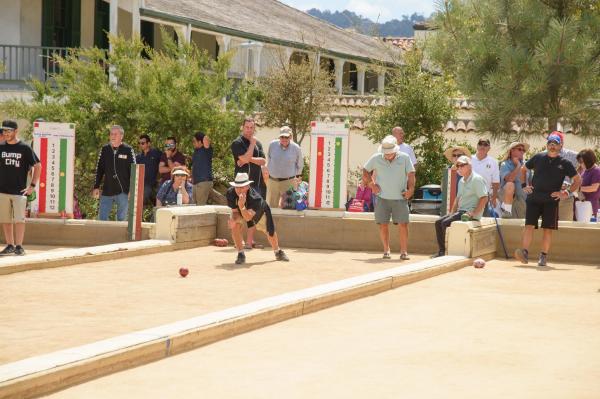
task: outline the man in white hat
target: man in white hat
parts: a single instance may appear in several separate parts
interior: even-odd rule
[[[267,164],[269,175],[267,182],[267,195],[266,199],[268,204],[271,208],[278,208],[281,197],[286,191],[296,183],[296,179],[301,176],[304,163],[301,147],[296,143],[292,141],[292,133],[291,128],[287,126],[283,126],[280,130],[279,138],[272,141],[269,146],[267,154]]]
[[[363,169],[363,181],[377,197],[375,208],[375,221],[379,225],[380,235],[384,250],[383,259],[390,259],[389,226],[390,216],[393,223],[398,225],[401,255],[400,260],[408,260],[408,230],[409,214],[408,201],[414,193],[415,181],[415,169],[408,155],[399,151],[396,139],[391,135],[384,138],[379,151],[368,160]],[[375,179],[372,178],[375,173]]]
[[[230,182],[231,187],[227,191],[226,196],[228,205],[232,210],[232,214],[228,223],[229,227],[232,231],[232,235],[238,254],[235,264],[244,264],[246,260],[244,249],[242,230],[242,225],[246,224],[248,228],[256,227],[256,229],[267,234],[267,238],[275,253],[276,260],[281,261],[289,261],[289,259],[283,250],[279,248],[278,238],[270,208],[266,202],[256,190],[250,185],[254,182],[249,177],[247,173],[237,173],[234,182]]]
[[[436,236],[438,244],[438,252],[433,257],[444,256],[446,251],[445,238],[446,229],[455,221],[460,221],[464,213],[471,219],[480,220],[488,200],[488,190],[486,180],[472,170],[472,159],[470,156],[462,155],[457,160],[455,164],[458,174],[463,177],[458,184],[458,190],[456,198],[453,203],[450,213],[442,217],[435,222]]]

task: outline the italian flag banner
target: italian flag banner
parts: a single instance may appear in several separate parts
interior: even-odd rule
[[[323,209],[341,209],[345,208],[347,193],[348,153],[349,123],[313,122],[311,124],[311,137],[309,193],[309,207]]]
[[[39,183],[37,187],[36,198],[32,205],[32,210],[40,216],[53,216],[72,217],[73,211],[74,170],[75,148],[75,124],[65,123],[34,122],[33,135],[34,140],[33,147],[41,162],[41,174]]]

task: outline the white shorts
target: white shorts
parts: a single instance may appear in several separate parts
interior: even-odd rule
[[[27,201],[27,197],[22,195],[15,195],[0,193],[0,223],[25,223],[25,218]]]

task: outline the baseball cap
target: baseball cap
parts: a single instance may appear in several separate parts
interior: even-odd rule
[[[287,126],[283,126],[282,128],[281,126],[279,137],[291,137],[291,128]]]
[[[12,120],[4,120],[2,123],[2,129],[11,129],[13,130],[18,129],[18,126],[16,121]]]
[[[561,135],[556,134],[552,133],[554,134],[550,134],[547,138],[547,143],[554,142],[557,144],[562,144],[562,140],[560,136]]]

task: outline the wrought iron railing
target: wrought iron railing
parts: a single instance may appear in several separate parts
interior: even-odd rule
[[[69,48],[55,47],[8,45],[0,44],[0,80],[5,81],[23,81],[34,78],[45,82],[51,75],[60,72],[59,64],[54,61],[54,55],[66,56],[69,52]]]

